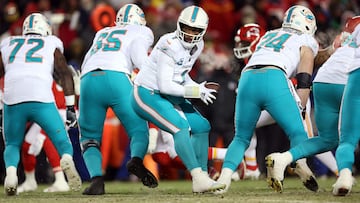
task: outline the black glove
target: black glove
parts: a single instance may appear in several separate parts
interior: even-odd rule
[[[306,108],[307,107],[303,108],[301,112],[303,120],[305,120],[306,116]]]
[[[73,128],[77,127],[77,120],[74,106],[72,104],[71,106],[67,106],[66,109],[66,125],[71,128]]]

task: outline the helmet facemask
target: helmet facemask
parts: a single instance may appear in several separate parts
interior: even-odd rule
[[[239,41],[236,45],[234,49],[233,49],[235,57],[239,59],[242,59],[247,58],[251,56],[253,52],[251,49],[251,42],[247,41]]]
[[[192,45],[197,43],[201,41],[203,38],[203,36],[205,33],[204,29],[192,27],[189,26],[179,22],[178,25],[179,26],[178,33],[178,38],[184,42]]]

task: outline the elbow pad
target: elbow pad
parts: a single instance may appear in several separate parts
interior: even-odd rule
[[[310,74],[303,72],[302,73],[298,73],[296,76],[297,82],[297,89],[310,89],[312,82],[312,76]]]

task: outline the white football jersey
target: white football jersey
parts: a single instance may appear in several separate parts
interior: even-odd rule
[[[289,78],[293,76],[296,72],[297,67],[300,60],[300,47],[307,46],[311,48],[315,57],[318,51],[319,46],[315,38],[310,35],[306,34],[301,34],[291,31],[291,29],[275,29],[267,32],[260,40],[256,48],[256,50],[251,57],[246,67],[257,65],[274,65],[279,67],[283,69],[286,73]]]
[[[314,82],[319,82],[335,84],[345,84],[347,83],[348,75],[348,71],[351,65],[353,59],[355,48],[354,46],[355,44],[350,38],[343,43],[342,43],[341,47],[337,48],[335,52],[328,59],[319,69],[313,81]]]
[[[152,32],[147,26],[133,25],[127,25],[125,26],[117,26],[104,28],[96,33],[93,42],[84,59],[81,69],[81,76],[89,72],[97,69],[117,71],[130,74],[134,68],[139,68],[145,59],[142,52],[138,52],[137,49],[143,48],[147,52],[153,43],[154,37]]]
[[[179,40],[176,36],[175,32],[163,35],[159,40],[152,51],[148,60],[144,64],[141,70],[135,79],[134,83],[145,87],[154,90],[159,90],[159,80],[171,80],[172,82],[183,86],[184,85],[193,82],[188,75],[197,59],[201,53],[204,47],[204,42],[202,41],[196,44],[194,48],[190,50],[184,48]],[[172,59],[172,63],[166,65],[169,65],[169,69],[163,71],[171,72],[172,78],[165,78],[160,76],[165,75],[169,75],[168,73],[166,74],[160,73],[158,67],[157,63],[163,53],[168,56]],[[178,92],[175,89],[174,92]]]
[[[10,105],[28,101],[49,102],[54,102],[54,98],[52,88],[54,65],[54,53],[56,48],[63,52],[63,44],[60,39],[53,35],[44,37],[35,35],[29,35],[25,36],[15,36],[9,37],[3,40],[0,46],[0,50],[2,55],[2,59],[5,66],[4,95],[4,103]]]

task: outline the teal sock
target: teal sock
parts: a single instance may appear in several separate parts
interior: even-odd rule
[[[83,156],[85,162],[90,175],[90,177],[100,176],[104,175],[102,173],[102,157],[101,153],[98,148],[94,147],[90,147],[84,151]]]
[[[208,133],[200,133],[196,134],[192,134],[191,137],[192,145],[194,149],[198,163],[200,163],[201,167],[203,171],[207,171],[208,169],[208,148],[209,144]]]
[[[189,171],[200,166],[196,158],[194,150],[191,142],[190,135],[189,131],[187,129],[185,130],[181,130],[173,135],[175,136],[174,137],[175,149],[181,159],[186,167]]]
[[[6,145],[4,152],[4,154],[5,168],[12,166],[16,167],[16,169],[18,165],[20,160],[20,148],[18,146],[14,145]]]

